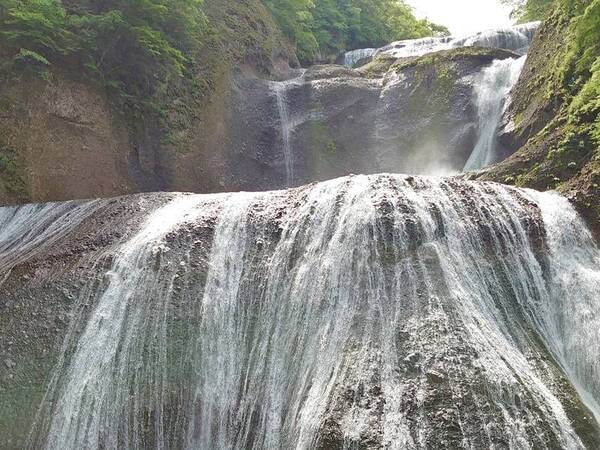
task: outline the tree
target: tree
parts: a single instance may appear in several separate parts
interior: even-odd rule
[[[296,45],[300,59],[309,62],[320,56],[335,55],[346,50],[364,47],[381,46],[395,40],[422,37],[437,34],[447,34],[447,29],[424,20],[416,19],[411,8],[401,0],[264,0],[282,29]]]
[[[508,5],[513,8],[511,15],[519,21],[517,22],[523,23],[543,19],[551,8],[555,0],[502,0],[503,3]]]
[[[309,60],[318,50],[318,44],[314,32],[314,18],[312,14],[315,7],[313,0],[264,0],[265,5],[270,9],[276,21],[287,36],[296,46],[298,57],[303,60]]]
[[[200,7],[201,0],[64,0],[4,0],[0,9],[0,44],[3,48],[4,58],[12,59],[15,64],[38,68],[58,63],[83,67],[96,79],[115,92],[121,100],[131,107],[140,108],[149,103],[175,77],[181,77],[200,45],[206,22]]]

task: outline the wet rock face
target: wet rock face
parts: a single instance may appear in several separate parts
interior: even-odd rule
[[[349,177],[278,192],[222,195],[147,194],[115,199],[21,209],[22,218],[35,217],[44,238],[40,246],[24,228],[14,234],[14,216],[0,209],[4,232],[0,237],[0,392],[0,448],[22,449],[32,428],[30,448],[73,448],[90,438],[109,448],[111,442],[129,442],[136,448],[242,448],[381,449],[402,443],[405,448],[458,448],[466,442],[474,448],[522,448],[523,441],[535,448],[594,448],[600,438],[596,423],[561,367],[570,367],[589,392],[599,393],[595,370],[596,340],[582,335],[561,275],[576,263],[591,277],[582,281],[573,302],[595,308],[594,267],[585,265],[596,253],[564,198],[489,184],[431,178],[377,175]],[[556,247],[556,238],[567,232],[568,248]],[[578,262],[560,260],[578,250]],[[555,330],[555,320],[569,320],[568,326]],[[563,345],[577,350],[562,355]]]
[[[473,102],[473,76],[494,59],[516,56],[510,52],[486,49],[456,49],[418,58],[390,59],[377,60],[357,71],[336,65],[314,66],[304,73],[298,72],[285,82],[269,82],[241,75],[237,76],[230,142],[224,143],[228,148],[222,185],[224,189],[256,190],[277,188],[354,173],[377,173],[382,172],[428,174],[456,173],[462,169],[472,150],[478,135],[477,117]],[[293,170],[292,183],[286,174],[291,164]],[[281,118],[281,101],[287,109]]]
[[[210,98],[190,99],[186,97],[173,99],[173,107],[183,115],[170,117],[177,126],[168,139],[161,135],[158,118],[149,117],[132,127],[116,115],[107,96],[97,88],[92,89],[83,81],[75,81],[59,76],[51,84],[29,81],[27,91],[16,83],[0,87],[12,106],[3,127],[15,147],[10,156],[18,170],[11,179],[0,180],[0,203],[65,200],[152,191],[221,192],[243,190],[269,190],[356,173],[395,172],[399,173],[436,174],[456,172],[462,168],[477,138],[478,129],[473,99],[472,76],[495,58],[515,57],[508,51],[470,48],[446,51],[417,58],[379,58],[357,70],[335,65],[314,66],[305,72],[272,62],[271,70],[259,70],[243,64],[227,68],[215,82]],[[281,82],[266,80],[278,77],[288,79]]]
[[[148,210],[169,200],[170,194],[158,195],[146,195],[116,199],[66,204],[54,221],[47,222],[43,229],[50,231],[47,240],[26,252],[27,237],[8,246],[4,237],[0,243],[2,282],[0,301],[0,366],[0,449],[22,449],[55,367],[61,356],[62,343],[71,323],[80,315],[79,329],[85,325],[85,317],[95,305],[78,303],[79,296],[87,288],[100,287],[106,284],[105,272],[110,268],[115,246],[136,229]],[[49,230],[60,221],[60,217],[66,218],[70,212],[76,212],[79,220],[62,222],[63,229],[57,234]]]

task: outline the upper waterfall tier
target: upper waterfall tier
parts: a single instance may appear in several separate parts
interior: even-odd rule
[[[464,167],[463,171],[471,171],[480,169],[501,160],[503,155],[499,154],[498,149],[499,145],[497,135],[502,122],[503,115],[510,104],[512,90],[518,80],[527,56],[523,56],[517,59],[496,60],[488,67],[484,68],[476,78],[474,85],[473,102],[476,106],[478,118],[478,139],[471,154]]]
[[[35,402],[25,402],[16,394],[49,385],[32,430],[29,448],[295,449],[367,448],[591,448],[600,437],[594,416],[600,396],[600,303],[600,252],[566,198],[487,183],[389,175],[347,177],[286,191],[211,195],[147,195],[79,206],[84,219],[69,229],[74,206],[51,205],[42,210],[4,209],[3,242],[24,242],[25,256],[18,245],[11,247],[10,267],[4,271],[0,294],[3,301],[3,339],[15,339],[25,327],[32,338],[13,360],[17,372],[2,401],[18,405],[10,419],[17,424],[31,423]],[[70,325],[51,327],[65,341],[40,360],[57,364],[50,380],[43,378],[48,371],[26,369],[49,342],[43,331],[49,316],[69,308]],[[60,236],[33,256],[23,235],[26,214],[46,214]],[[31,304],[38,305],[36,315],[18,315]]]
[[[480,146],[488,161],[495,162],[509,154],[511,150],[496,144],[495,135],[515,77],[504,76],[506,71],[501,70],[486,84],[481,73],[491,67],[521,67],[514,53],[505,50],[480,48],[458,48],[438,53],[436,57],[402,61],[386,60],[355,70],[336,65],[315,66],[292,74],[284,81],[261,80],[238,75],[233,103],[239,111],[231,125],[233,140],[224,143],[228,148],[227,159],[223,164],[231,169],[222,176],[223,190],[265,190],[296,186],[355,173],[373,173],[390,172],[427,175],[443,175],[462,172],[479,140],[490,145]],[[492,89],[494,96],[481,96],[475,93],[485,91],[479,87]]]
[[[533,22],[525,24],[483,31],[470,36],[452,37],[431,37],[419,39],[398,41],[378,49],[373,48],[353,50],[345,53],[344,64],[348,67],[353,67],[358,63],[376,55],[388,55],[395,58],[419,56],[438,51],[462,47],[478,47],[499,48],[523,54],[526,53],[540,22]]]

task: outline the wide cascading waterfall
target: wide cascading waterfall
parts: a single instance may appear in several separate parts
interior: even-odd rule
[[[181,196],[150,216],[140,231],[129,241],[119,247],[112,268],[107,274],[107,286],[101,293],[85,290],[81,303],[85,305],[97,296],[96,309],[90,316],[68,363],[61,361],[59,367],[64,368],[66,377],[53,379],[51,384],[61,395],[46,399],[54,405],[55,413],[52,417],[40,416],[38,422],[49,428],[44,447],[49,449],[114,448],[144,448],[149,443],[143,439],[146,433],[143,415],[152,411],[157,422],[162,422],[166,379],[166,367],[168,363],[164,315],[173,285],[174,271],[160,267],[161,254],[170,250],[161,244],[161,240],[185,221],[199,221],[200,212],[196,210],[200,200],[193,196]],[[156,434],[154,442],[160,449],[165,439],[162,429],[165,424],[161,423],[152,432]],[[205,200],[202,205],[206,213],[210,200]],[[153,270],[153,264],[159,265],[158,270]],[[38,447],[39,443],[31,443],[32,447]]]
[[[3,231],[0,235],[0,278],[7,276],[12,268],[20,262],[26,260],[46,247],[53,245],[57,240],[66,235],[105,203],[102,199],[88,202],[73,202],[38,204],[30,204],[18,207],[12,207],[0,208],[0,227]]]
[[[376,55],[385,55],[397,58],[420,56],[434,52],[454,48],[451,44],[454,38],[450,37],[427,37],[425,38],[413,39],[394,42],[377,50]]]
[[[580,400],[593,410],[600,396],[599,327],[600,252],[566,198],[487,183],[388,175],[343,178],[287,191],[213,196],[181,195],[152,214],[134,237],[118,247],[105,284],[82,295],[81,303],[94,305],[81,332],[69,332],[64,361],[58,366],[31,436],[30,448],[66,449],[95,448],[281,449],[426,448],[592,448],[599,437],[597,425]]]
[[[463,47],[479,47],[498,48],[513,51],[522,54],[526,53],[540,23],[535,22],[525,24],[483,31],[470,36],[454,37],[434,37],[397,41],[378,49],[360,49],[347,52],[344,59],[344,64],[349,67],[354,67],[359,61],[376,55],[380,55],[400,58],[421,56],[429,53]]]
[[[498,161],[496,150],[498,145],[497,140],[497,134],[503,113],[508,105],[510,97],[510,93],[518,80],[524,64],[527,57],[523,56],[517,59],[496,60],[488,67],[484,68],[474,81],[474,103],[477,109],[479,133],[478,141],[464,167],[464,171],[476,170]]]
[[[472,36],[454,39],[451,45],[454,47],[479,47],[500,48],[514,51],[522,54],[526,53],[533,38],[541,22],[533,22],[525,24],[493,30],[483,31]]]

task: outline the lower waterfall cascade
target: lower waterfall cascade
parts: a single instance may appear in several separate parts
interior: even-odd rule
[[[496,162],[499,160],[496,150],[497,144],[497,134],[503,114],[509,103],[511,90],[517,82],[527,56],[523,56],[517,59],[496,60],[490,66],[483,69],[475,83],[474,94],[479,120],[479,137],[472,153],[466,163],[463,171],[477,170]]]
[[[7,98],[0,151],[0,196],[8,202],[105,197],[0,207],[0,450],[595,450],[600,448],[600,166],[589,149],[596,145],[597,34],[590,32],[600,11],[600,0],[576,7],[557,3],[541,26],[539,21],[489,30],[467,36],[445,36],[445,27],[412,16],[408,4],[377,3],[371,12],[359,8],[358,3],[207,2],[204,6],[166,2],[133,13],[108,5],[105,12],[54,2],[25,9],[27,1],[3,9],[6,19],[6,79],[1,86]],[[125,41],[106,39],[116,17],[120,26],[141,31]],[[45,36],[82,31],[82,40],[60,39],[41,53]],[[377,46],[400,37],[432,35],[382,46],[330,54],[351,45]],[[49,19],[48,30],[29,36],[30,17]],[[70,77],[71,71],[84,64],[91,78]],[[130,55],[138,55],[128,66],[114,69]],[[36,44],[21,49],[21,35]],[[298,67],[305,60],[319,60],[313,67]]]
[[[600,328],[593,325],[600,321],[600,251],[569,201],[561,196],[481,182],[384,174],[346,177],[285,191],[208,195],[175,194],[173,200],[149,213],[133,236],[115,245],[108,270],[98,263],[104,282],[83,289],[58,363],[29,437],[29,448],[289,449],[420,448],[590,448],[590,439],[598,439],[600,387]],[[26,212],[23,207],[3,209],[14,220]],[[14,228],[7,218],[1,241],[9,241]],[[83,204],[82,211],[93,211],[93,205]]]

